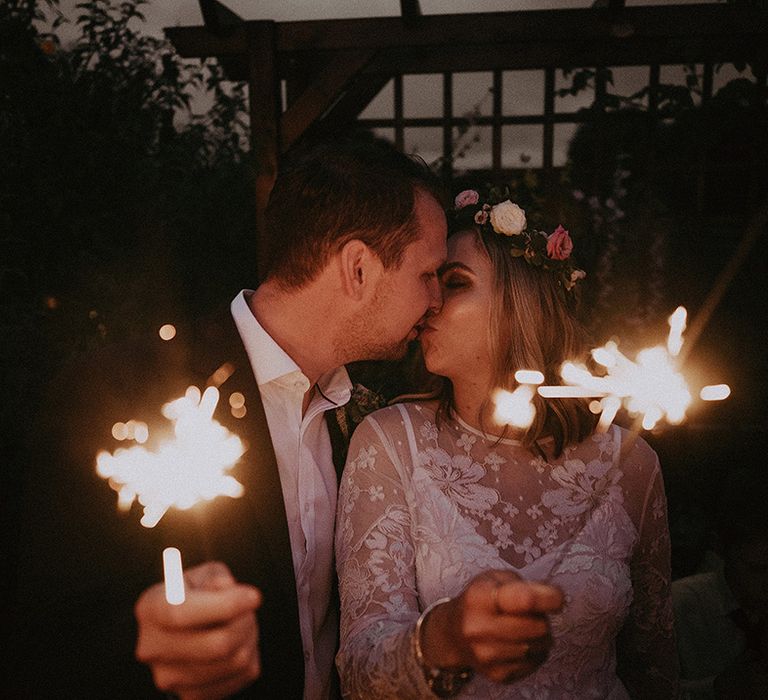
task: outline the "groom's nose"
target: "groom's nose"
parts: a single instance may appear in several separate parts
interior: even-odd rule
[[[443,302],[442,287],[439,280],[436,276],[432,278],[428,287],[429,293],[429,301],[427,311],[427,315],[432,315],[438,313],[442,307]]]

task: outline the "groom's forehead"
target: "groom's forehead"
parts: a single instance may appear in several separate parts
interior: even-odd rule
[[[419,230],[419,239],[423,241],[426,248],[445,251],[447,237],[447,222],[444,210],[440,203],[432,194],[417,190],[414,204]]]

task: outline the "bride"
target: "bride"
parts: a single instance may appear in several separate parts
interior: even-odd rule
[[[393,405],[369,415],[354,433],[339,496],[336,547],[342,609],[341,644],[337,659],[344,696],[363,698],[475,697],[480,698],[674,698],[677,680],[670,597],[670,552],[664,488],[656,454],[644,441],[615,426],[600,433],[584,399],[534,399],[536,415],[530,428],[514,432],[494,421],[493,389],[514,387],[516,369],[540,369],[547,383],[555,384],[562,361],[576,359],[586,348],[573,312],[575,288],[584,273],[573,266],[571,238],[561,226],[552,235],[526,228],[525,213],[496,190],[484,198],[471,189],[456,197],[447,264],[440,273],[445,305],[422,329],[421,342],[427,369],[445,379],[436,399]]]

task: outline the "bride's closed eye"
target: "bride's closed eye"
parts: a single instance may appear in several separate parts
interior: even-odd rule
[[[473,271],[463,263],[458,261],[453,261],[445,264],[439,272],[440,283],[442,288],[446,291],[463,289],[471,286],[473,282]]]
[[[470,280],[464,275],[455,273],[451,271],[443,275],[440,281],[442,286],[446,289],[458,289],[466,287],[470,285]]]

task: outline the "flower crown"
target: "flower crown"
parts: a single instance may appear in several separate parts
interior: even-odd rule
[[[486,232],[509,237],[512,257],[522,257],[528,264],[556,273],[559,284],[567,291],[573,289],[577,282],[586,277],[586,273],[575,266],[571,258],[573,244],[568,231],[560,225],[550,234],[534,229],[528,229],[524,210],[510,200],[508,190],[500,190],[493,187],[484,203],[476,190],[464,190],[456,196],[453,208],[450,213],[455,225],[471,228],[476,227]]]

